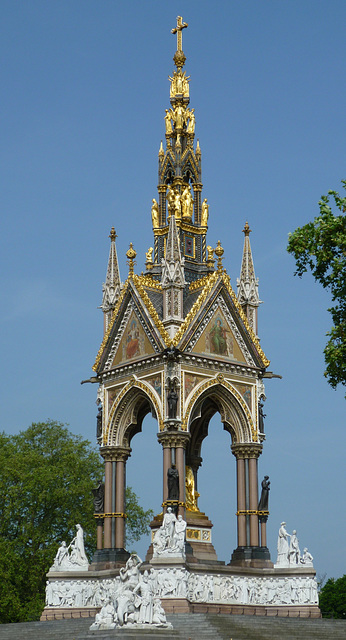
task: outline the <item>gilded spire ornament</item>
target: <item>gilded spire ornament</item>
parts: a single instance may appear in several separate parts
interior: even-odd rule
[[[129,266],[129,277],[133,277],[134,273],[134,269],[135,259],[137,254],[135,250],[133,248],[133,244],[131,241],[129,248],[129,249],[126,254],[126,256],[128,259],[127,263]]]
[[[222,272],[223,270],[222,260],[223,258],[222,257],[224,253],[224,249],[222,248],[220,240],[218,240],[217,246],[214,251],[216,255],[218,260],[217,267],[218,272]]]
[[[178,69],[180,69],[184,66],[186,59],[182,49],[182,30],[188,27],[188,23],[183,22],[182,16],[177,16],[177,26],[171,30],[171,34],[177,34],[177,50],[173,59],[175,64]]]

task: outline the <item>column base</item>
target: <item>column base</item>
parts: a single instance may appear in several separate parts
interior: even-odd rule
[[[246,566],[255,567],[274,567],[274,566],[270,559],[270,553],[268,547],[260,547],[242,546],[244,547],[239,547],[233,551],[231,558],[230,565],[233,566],[248,567]]]
[[[127,560],[130,556],[129,552],[122,548],[113,548],[108,549],[104,549],[98,550],[94,553],[91,564],[89,567],[89,571],[99,571],[121,567],[125,565]]]

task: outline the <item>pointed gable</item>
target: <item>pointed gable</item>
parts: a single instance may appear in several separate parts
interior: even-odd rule
[[[97,356],[93,369],[98,372],[108,370],[121,364],[126,364],[162,351],[169,343],[169,337],[160,319],[143,286],[141,277],[135,275],[126,281],[115,309],[111,322],[105,335]]]
[[[267,367],[269,363],[254,332],[250,326],[230,284],[229,276],[224,271],[213,273],[200,281],[203,286],[198,297],[178,331],[174,340],[174,345],[185,351],[189,351],[227,360],[246,364],[262,368]],[[189,286],[192,292],[200,283],[196,282]]]

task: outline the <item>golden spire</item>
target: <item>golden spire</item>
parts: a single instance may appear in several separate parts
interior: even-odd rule
[[[135,259],[137,254],[135,250],[133,248],[133,244],[131,241],[129,248],[129,249],[126,254],[126,256],[128,259],[127,263],[129,266],[129,277],[132,277],[134,274],[134,269]]]

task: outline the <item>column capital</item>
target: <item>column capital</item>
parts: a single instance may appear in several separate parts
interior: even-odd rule
[[[185,450],[190,440],[190,433],[186,432],[160,432],[157,436],[158,440],[164,448],[183,447]]]
[[[239,443],[231,445],[231,450],[234,456],[238,459],[254,458],[258,459],[262,452],[263,446],[262,444],[254,443]]]
[[[128,458],[131,454],[132,449],[129,447],[105,446],[100,448],[100,455],[104,458],[105,462],[109,462],[118,461],[126,462]]]

